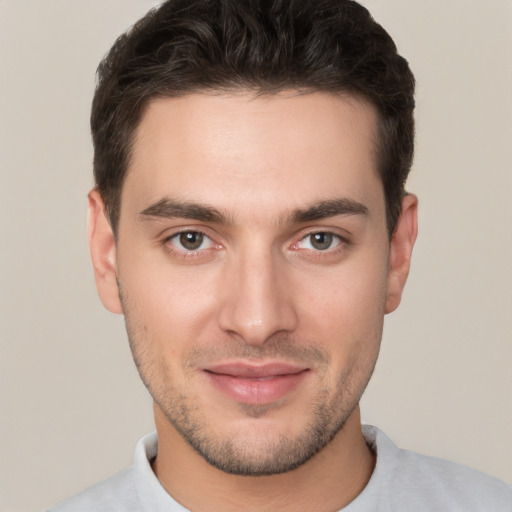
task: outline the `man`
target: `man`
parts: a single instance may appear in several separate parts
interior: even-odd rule
[[[134,466],[54,509],[58,511],[213,510],[347,510],[512,510],[512,491],[507,485],[456,465],[400,450],[377,428],[361,427],[358,403],[377,360],[384,316],[398,307],[406,279],[417,231],[417,198],[403,190],[413,155],[414,77],[387,34],[360,5],[348,0],[309,1],[171,0],[147,15],[118,40],[101,65],[92,114],[96,186],[89,196],[91,252],[99,294],[107,310],[124,314],[132,353],[141,377],[153,397],[157,434],[144,438],[137,447]]]

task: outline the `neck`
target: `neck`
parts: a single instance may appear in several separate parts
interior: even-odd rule
[[[232,475],[225,473],[210,465],[185,442],[169,423],[159,408],[155,406],[155,417],[159,441],[158,455],[153,466],[156,475],[162,485],[173,498],[187,508],[196,512],[227,512],[243,510],[252,512],[324,510],[339,510],[355,499],[362,491],[371,477],[375,463],[375,457],[366,444],[361,430],[359,406],[351,413],[344,426],[324,449],[297,469],[283,474],[256,477]]]

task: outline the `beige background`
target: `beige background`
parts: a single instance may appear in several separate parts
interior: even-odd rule
[[[122,319],[105,312],[96,297],[85,239],[85,196],[92,183],[88,118],[96,65],[117,36],[156,2],[144,0],[0,0],[0,439],[0,511],[29,512],[40,510],[111,474],[130,463],[136,439],[153,428],[150,401],[138,379],[127,346]],[[363,402],[363,419],[380,426],[401,446],[461,462],[512,483],[512,347],[510,329],[512,314],[512,99],[512,2],[508,0],[439,0],[428,2],[405,0],[365,0],[377,19],[389,30],[416,73],[418,84],[418,152],[409,188],[421,198],[421,231],[404,302],[399,311],[387,318],[381,359]]]

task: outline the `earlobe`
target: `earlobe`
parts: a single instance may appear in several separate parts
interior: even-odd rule
[[[391,240],[389,258],[389,267],[385,313],[389,313],[395,310],[400,303],[402,294],[407,278],[409,272],[412,253],[418,230],[417,213],[418,199],[414,194],[409,194],[402,199],[402,210],[394,233]]]
[[[89,193],[88,200],[88,234],[90,251],[93,265],[97,290],[103,305],[110,311],[117,314],[122,313],[122,309],[117,282],[116,261],[116,243],[110,223],[107,217],[106,208],[99,192],[95,188]]]

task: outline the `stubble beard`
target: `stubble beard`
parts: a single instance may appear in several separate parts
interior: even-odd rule
[[[274,475],[289,472],[304,464],[329,444],[332,439],[338,434],[357,405],[373,371],[376,358],[364,377],[354,385],[352,373],[353,366],[349,364],[346,373],[339,375],[334,391],[321,387],[311,405],[308,415],[309,421],[298,435],[293,438],[283,434],[261,431],[259,438],[253,431],[244,436],[244,431],[232,432],[223,436],[215,435],[194,398],[178,387],[168,382],[170,371],[162,357],[157,360],[148,348],[152,341],[146,338],[144,329],[138,329],[130,323],[126,308],[124,308],[125,318],[129,341],[135,363],[142,380],[155,402],[173,427],[192,448],[207,462],[222,471],[233,475],[254,476]],[[327,370],[330,356],[316,346],[298,348],[292,340],[287,338],[268,342],[263,347],[243,346],[232,347],[222,354],[234,357],[284,357],[293,360],[303,360],[307,357],[311,360],[315,360],[320,373]],[[238,404],[245,417],[261,419],[272,412],[273,405]],[[210,358],[215,351],[198,349],[188,354],[184,362],[184,367],[197,365],[197,357]]]
[[[346,401],[346,394],[351,395],[350,390],[345,387],[345,376],[340,376],[336,391],[329,401],[329,391],[324,389],[319,392],[308,415],[309,423],[303,428],[302,432],[294,437],[261,431],[257,437],[252,431],[245,436],[242,431],[222,436],[214,435],[199,407],[194,404],[194,399],[173,386],[154,386],[148,375],[151,371],[149,366],[136,350],[137,344],[131,341],[132,350],[136,364],[142,379],[153,399],[173,427],[192,448],[207,462],[221,471],[234,475],[253,476],[275,475],[292,471],[305,463],[326,447],[329,443],[342,429],[346,421],[357,405],[365,386],[355,398],[345,408],[341,405]],[[246,417],[263,420],[272,410],[272,406],[262,405],[240,404],[240,408]]]
[[[325,392],[318,398],[309,416],[310,422],[302,433],[293,438],[261,430],[256,440],[252,431],[246,438],[242,432],[232,433],[223,437],[213,436],[209,427],[201,416],[201,410],[190,407],[191,400],[184,395],[168,393],[163,397],[155,393],[151,393],[155,402],[175,429],[196,452],[211,465],[224,472],[235,475],[250,476],[261,476],[285,473],[293,470],[305,463],[326,446],[343,427],[344,423],[352,411],[333,410],[324,404]],[[272,407],[247,404],[243,404],[239,407],[248,418],[264,418]]]

